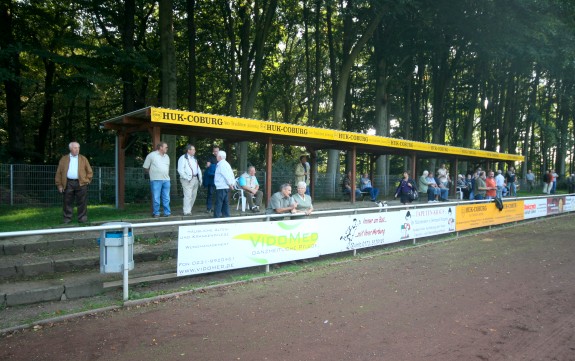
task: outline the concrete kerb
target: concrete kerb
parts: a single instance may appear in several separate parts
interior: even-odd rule
[[[122,308],[122,306],[110,306],[102,308],[64,315],[44,320],[37,321],[32,323],[19,325],[3,329],[0,329],[0,335],[2,336],[38,326],[42,326],[57,323],[63,322],[67,320],[86,316],[93,315],[115,310]]]
[[[84,311],[37,321],[32,323],[19,325],[3,329],[0,329],[0,335],[2,336],[20,331],[25,329],[57,323],[63,322],[72,319],[92,315],[100,314],[106,312],[124,309],[128,309],[135,306],[162,302],[186,295],[203,292],[209,290],[222,288],[255,282],[262,282],[268,280],[291,275],[296,272],[287,272],[283,273],[253,278],[248,280],[244,280],[225,283],[201,287],[185,291],[181,291],[153,297],[136,300],[129,300],[123,303],[123,305],[103,307],[94,310]]]

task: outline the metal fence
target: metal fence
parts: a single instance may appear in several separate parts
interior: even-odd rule
[[[0,164],[0,205],[29,205],[42,206],[59,205],[62,201],[62,196],[58,191],[55,184],[56,165]],[[115,204],[115,169],[111,167],[93,167],[94,175],[92,182],[88,189],[89,204]],[[126,201],[131,203],[149,200],[149,182],[144,178],[144,174],[141,168],[126,168]]]
[[[55,187],[54,178],[57,166],[51,165],[0,164],[0,205],[23,205],[46,206],[60,205],[62,201],[62,196]],[[115,167],[93,167],[94,175],[92,182],[88,189],[89,204],[115,204]],[[139,167],[126,167],[125,172],[125,203],[144,203],[150,201],[149,181],[145,177],[143,170]],[[334,177],[323,172],[315,175],[314,199],[320,200],[337,199],[342,197],[341,187],[343,175],[339,174]],[[394,175],[387,177],[376,177],[373,181],[374,186],[380,189],[380,197],[393,196],[399,177]],[[272,177],[272,192],[279,190],[279,186],[284,183],[294,183],[294,175],[290,173],[283,173],[275,172]],[[257,176],[261,189],[265,189],[266,172],[257,172]],[[178,197],[182,195],[181,187],[178,181],[172,183],[173,191]],[[206,189],[201,187],[198,193],[198,200],[206,200]]]

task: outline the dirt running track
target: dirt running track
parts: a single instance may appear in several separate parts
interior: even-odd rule
[[[575,360],[575,215],[570,215],[403,252],[313,269],[313,263],[307,271],[262,282],[211,290],[141,307],[100,314],[21,332],[0,338],[0,360],[305,360],[458,360]]]

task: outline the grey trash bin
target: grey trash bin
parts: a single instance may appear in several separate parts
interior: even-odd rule
[[[99,240],[100,248],[100,273],[119,273],[123,272],[124,255],[123,254],[123,229],[115,229],[113,230],[105,230],[101,231],[101,235]],[[131,224],[124,222],[113,222],[102,224],[105,226],[115,225],[129,226],[128,231],[128,266],[129,270],[133,270],[134,266],[133,255],[133,249],[134,239]]]

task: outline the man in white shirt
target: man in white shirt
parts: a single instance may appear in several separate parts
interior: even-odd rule
[[[80,150],[80,145],[76,142],[70,142],[69,147],[70,153],[65,155],[60,159],[55,178],[55,183],[60,193],[63,194],[63,223],[70,223],[73,215],[73,207],[75,202],[77,206],[78,223],[83,223],[87,222],[87,204],[88,186],[92,180],[93,176],[93,171],[87,158],[79,154]]]
[[[531,170],[528,170],[526,175],[526,179],[528,187],[528,191],[531,193],[533,191],[535,183],[535,177],[534,172],[533,174]]]
[[[502,170],[498,170],[497,172],[497,176],[495,178],[496,186],[497,188],[496,193],[496,197],[500,199],[504,198],[503,197],[503,190],[505,187],[505,178],[502,173]]]
[[[234,174],[230,165],[226,160],[226,152],[220,150],[217,155],[217,165],[214,178],[214,181],[216,189],[216,199],[214,211],[214,218],[230,217],[229,206],[229,191],[233,189],[235,182]]]
[[[190,216],[196,199],[198,189],[202,182],[202,173],[198,162],[194,155],[196,151],[194,145],[188,144],[185,148],[185,153],[179,158],[177,170],[180,176],[180,181],[182,185],[184,197],[183,204],[183,212],[184,216]]]
[[[249,166],[247,172],[243,174],[238,180],[238,185],[243,189],[250,209],[254,212],[259,212],[261,205],[263,197],[263,192],[259,190],[259,183],[255,175],[256,171],[254,166]]]
[[[160,215],[160,199],[163,206],[164,213],[163,216],[168,218],[171,214],[170,205],[170,181],[169,172],[170,160],[167,154],[168,146],[165,142],[161,142],[157,145],[156,150],[147,155],[143,165],[144,170],[149,174],[153,205],[153,211],[152,216],[157,219]]]

